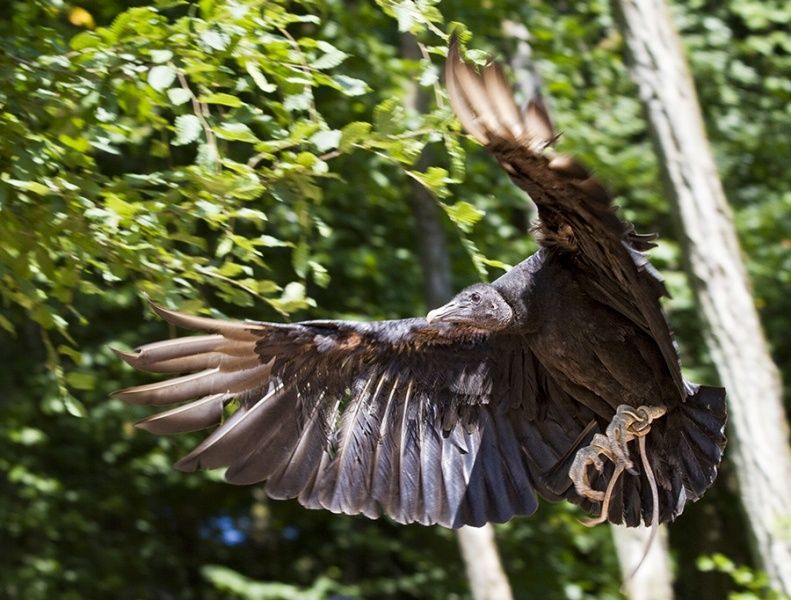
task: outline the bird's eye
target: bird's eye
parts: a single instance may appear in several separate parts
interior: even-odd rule
[[[479,303],[481,299],[481,295],[477,292],[473,292],[470,296],[470,300],[474,303]]]

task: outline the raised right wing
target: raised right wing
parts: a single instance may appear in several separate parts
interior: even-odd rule
[[[585,274],[589,285],[588,292],[624,315],[656,340],[682,400],[687,393],[681,374],[677,354],[658,299],[667,292],[660,278],[641,251],[650,248],[653,236],[637,235],[632,226],[618,219],[607,191],[586,169],[571,157],[555,153],[550,146],[557,137],[545,109],[540,103],[530,102],[524,112],[518,109],[502,72],[496,64],[487,65],[478,73],[460,58],[457,39],[453,38],[445,68],[446,84],[452,107],[467,132],[488,149],[508,173],[515,184],[527,192],[537,207],[539,215],[538,238],[542,246],[572,255],[579,271]]]

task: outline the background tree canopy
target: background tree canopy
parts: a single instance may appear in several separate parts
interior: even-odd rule
[[[218,473],[182,474],[169,467],[198,437],[158,438],[132,428],[145,411],[108,398],[110,392],[140,380],[107,349],[161,338],[167,329],[146,310],[144,298],[189,311],[276,321],[310,318],[391,318],[425,313],[412,215],[407,200],[415,180],[430,190],[446,215],[456,287],[496,275],[534,250],[528,230],[531,206],[477,145],[461,138],[438,79],[450,30],[461,31],[474,59],[513,55],[516,42],[501,29],[505,19],[527,24],[536,62],[563,136],[561,147],[583,158],[619,196],[624,215],[642,231],[659,231],[662,241],[652,255],[674,297],[666,305],[691,379],[716,383],[703,344],[639,102],[622,61],[623,48],[607,2],[489,1],[379,0],[375,2],[230,0],[64,3],[59,0],[17,1],[0,21],[0,489],[0,595],[21,598],[143,597],[366,598],[467,597],[467,584],[451,531],[305,511],[294,502],[270,502],[254,489],[226,486]],[[791,346],[784,334],[791,325],[791,194],[787,172],[791,94],[791,7],[778,0],[686,1],[674,6],[752,277],[754,292],[778,364],[791,382]],[[497,527],[501,554],[517,598],[616,598],[620,582],[608,529],[583,529],[573,506],[544,504],[535,516]],[[728,464],[716,487],[669,529],[678,568],[678,597],[722,597],[732,588],[756,598],[770,595],[751,565]],[[405,97],[416,80],[434,99],[424,115],[409,109]],[[400,39],[407,31],[417,36],[422,59],[403,58]],[[430,146],[432,165],[418,168],[417,159]]]

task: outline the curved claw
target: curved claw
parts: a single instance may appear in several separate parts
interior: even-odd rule
[[[640,406],[636,408],[625,404],[617,407],[616,413],[606,429],[605,435],[595,433],[589,445],[578,450],[569,472],[569,476],[578,494],[582,497],[603,504],[599,517],[582,521],[582,525],[591,526],[607,521],[611,496],[616,483],[624,471],[637,477],[638,472],[629,456],[628,443],[638,437],[641,443],[641,453],[645,441],[645,437],[650,431],[653,420],[666,414],[667,410],[665,406]],[[601,474],[604,466],[601,456],[605,457],[614,463],[615,469],[608,483],[606,491],[602,492],[591,488],[588,467],[592,466]]]
[[[588,467],[592,466],[601,474],[604,468],[604,463],[600,457],[601,454],[605,454],[609,458],[608,441],[602,434],[596,434],[592,440],[590,445],[579,450],[576,455],[569,472],[570,477],[575,486],[577,493],[584,497],[596,502],[600,502],[604,500],[605,493],[591,488],[588,473]]]
[[[602,501],[602,507],[600,515],[598,517],[581,521],[583,525],[590,527],[607,521],[609,516],[609,506],[612,494],[615,486],[620,477],[623,472],[623,467],[619,465],[616,468],[609,482]]]

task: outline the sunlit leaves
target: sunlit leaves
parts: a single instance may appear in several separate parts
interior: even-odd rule
[[[174,81],[176,77],[176,69],[169,65],[159,65],[152,67],[148,74],[148,82],[151,87],[159,91],[164,90],[170,86]]]
[[[318,40],[316,43],[318,48],[325,53],[311,63],[311,67],[315,69],[321,70],[333,68],[338,66],[346,59],[348,55],[331,44],[322,40]]]
[[[222,51],[226,49],[230,42],[230,37],[228,34],[211,29],[207,29],[200,34],[200,42],[204,50],[209,52],[216,51]]]
[[[237,122],[228,122],[214,128],[214,133],[222,139],[230,141],[237,141],[253,143],[259,141],[258,139],[252,131],[246,124]]]
[[[341,151],[346,152],[352,149],[355,144],[367,138],[372,126],[371,123],[358,121],[350,123],[343,128],[341,132],[341,136],[338,142],[338,146]]]
[[[483,211],[466,201],[459,201],[451,205],[443,204],[443,207],[451,220],[464,231],[469,232],[473,226],[481,220],[485,214]]]
[[[247,62],[245,66],[248,73],[261,91],[268,93],[275,91],[277,86],[267,81],[265,76],[257,65],[253,62]]]
[[[170,100],[173,104],[177,106],[185,103],[190,101],[193,97],[191,92],[187,89],[178,87],[176,88],[172,88],[167,90],[167,95]]]
[[[199,96],[198,101],[207,104],[212,104],[230,107],[237,108],[243,105],[242,101],[236,96],[226,93],[215,93]]]
[[[369,88],[365,82],[359,79],[340,74],[332,77],[332,81],[338,89],[348,96],[359,96],[369,91]]]
[[[430,167],[424,172],[415,171],[411,170],[407,171],[408,175],[418,181],[427,188],[434,194],[439,197],[443,197],[447,196],[449,192],[446,186],[448,182],[448,174],[446,170],[440,167]]]
[[[189,144],[197,140],[201,134],[202,128],[201,122],[199,118],[192,114],[186,114],[176,117],[174,128],[175,127],[176,136],[172,143],[175,145],[182,145]]]
[[[342,132],[338,130],[327,130],[325,131],[321,131],[313,135],[310,139],[311,141],[319,152],[325,152],[337,148],[341,140]]]

